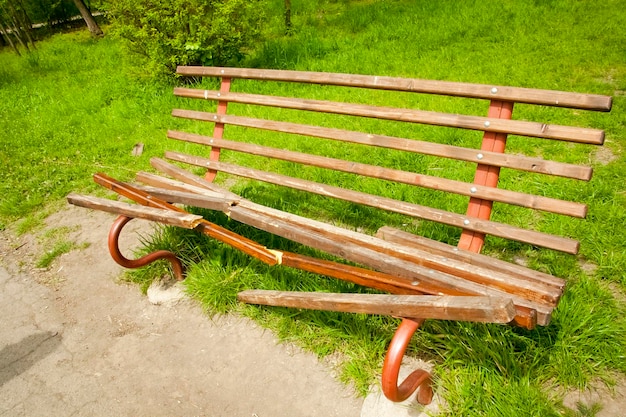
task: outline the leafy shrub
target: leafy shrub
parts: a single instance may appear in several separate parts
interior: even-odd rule
[[[148,73],[155,76],[171,76],[177,65],[232,65],[242,58],[244,52],[259,35],[264,9],[263,4],[264,0],[102,0],[102,7],[107,13],[112,23],[112,33],[124,40],[128,49],[138,55],[147,66]]]

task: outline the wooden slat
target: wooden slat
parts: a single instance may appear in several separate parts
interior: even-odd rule
[[[280,70],[228,68],[189,66],[178,66],[177,74],[189,76],[211,76],[294,82],[356,87],[424,93],[493,100],[511,101],[515,102],[603,111],[610,111],[612,104],[612,98],[607,96],[525,88],[466,83],[380,76]]]
[[[602,144],[604,140],[604,131],[595,129],[545,124],[535,122],[492,119],[485,117],[451,114],[402,108],[380,107],[369,105],[283,97],[240,93],[221,93],[217,91],[182,88],[174,88],[174,94],[183,97],[276,107],[319,112],[365,117],[459,128],[542,138],[592,144]]]
[[[515,227],[508,225],[469,217],[445,211],[355,191],[267,172],[209,160],[204,158],[169,151],[165,153],[166,158],[189,164],[217,170],[235,175],[293,188],[343,200],[350,201],[395,212],[480,232],[500,237],[575,254],[579,247],[579,242],[570,239]]]
[[[584,204],[511,191],[499,188],[478,185],[437,177],[338,159],[263,146],[249,143],[232,141],[176,131],[168,131],[168,138],[206,145],[261,156],[293,162],[305,165],[323,168],[407,184],[440,191],[453,193],[466,196],[511,204],[534,209],[581,218],[586,216],[587,208]]]
[[[157,157],[152,157],[150,161],[151,166],[161,172],[189,185],[205,189],[211,192],[215,192],[233,199],[241,198],[238,195],[222,188],[211,182],[175,165],[169,163]]]
[[[486,263],[479,265],[470,264],[448,256],[434,254],[430,251],[417,249],[397,244],[392,242],[382,241],[378,238],[345,229],[262,206],[242,199],[238,204],[238,208],[248,209],[258,214],[289,223],[297,227],[313,231],[341,242],[349,242],[368,249],[403,260],[408,261],[419,266],[453,275],[476,283],[505,291],[510,294],[515,294],[528,299],[554,306],[562,295],[562,288],[550,285],[536,277],[531,270],[527,270],[527,275],[511,274],[492,268]]]
[[[380,270],[392,270],[395,275],[406,277],[409,281],[405,282],[404,288],[409,288],[415,283],[422,292],[438,291],[438,293],[448,294],[452,291],[468,294],[480,294],[486,291],[490,294],[494,291],[498,294],[510,294],[494,288],[490,288],[431,269],[424,268],[417,264],[392,257],[385,253],[375,253],[382,248],[396,247],[398,246],[375,238],[338,228],[308,219],[300,218],[302,221],[293,221],[297,216],[260,206],[245,200],[241,200],[231,209],[230,216],[234,219],[289,239]],[[549,320],[550,306],[540,303],[532,302],[513,294],[518,305],[537,309],[539,324],[545,325]],[[438,263],[449,266],[455,263],[441,256]],[[541,284],[533,283],[536,291],[541,291]],[[177,195],[169,195],[165,198],[176,201]],[[344,232],[339,234],[332,232],[339,229]],[[445,285],[437,289],[432,284]],[[311,225],[324,225],[317,229]],[[395,280],[394,286],[398,286],[399,281]],[[351,235],[360,236],[352,240]],[[427,287],[422,287],[422,283],[428,283]],[[486,271],[488,279],[490,273]],[[557,297],[560,291],[556,291]],[[257,211],[253,211],[256,206]]]
[[[517,295],[459,278],[449,274],[419,266],[412,262],[406,261],[362,246],[351,242],[343,242],[333,238],[297,225],[293,225],[282,220],[265,216],[237,206],[232,209],[231,215],[233,219],[290,240],[375,269],[382,272],[395,275],[408,280],[420,282],[424,281],[442,286],[444,294],[448,291],[467,292],[473,295],[481,295],[497,297],[510,297],[516,305],[526,308],[536,310],[538,324],[545,325],[549,322],[553,307],[545,304],[536,302]]]
[[[590,167],[544,160],[539,158],[493,152],[489,152],[455,146],[416,140],[331,128],[293,123],[259,119],[189,110],[174,109],[171,114],[176,117],[267,130],[316,137],[339,141],[380,147],[476,163],[564,177],[588,181],[592,175],[592,168]]]
[[[297,308],[384,315],[413,318],[451,320],[491,323],[510,323],[515,316],[515,307],[510,299],[483,297],[437,296],[401,295],[373,294],[346,294],[311,292],[297,292],[262,290],[249,290],[238,293],[238,300],[246,303]]]
[[[345,235],[328,239],[316,232],[321,231],[325,232],[327,228],[334,229],[331,225],[305,218],[304,222],[293,219],[303,218],[255,204],[243,199],[238,201],[231,214],[234,219],[306,245],[311,243],[306,236],[313,233],[315,245],[325,242],[335,248],[335,255],[346,258],[346,254],[342,247],[348,244],[358,252],[365,250],[378,250],[391,244],[368,236],[342,229]],[[452,294],[463,295],[479,293],[486,288],[479,285],[476,290],[470,281],[460,281],[461,288],[448,286],[444,288],[432,281],[432,275],[415,275],[420,267],[414,265],[407,269],[393,270],[396,277],[364,276],[362,271],[346,272],[345,267],[342,271],[343,275],[337,275],[336,269],[325,264],[313,266],[311,262],[301,263],[301,255],[296,259],[291,259],[288,254],[283,253],[283,264],[317,273],[327,274],[334,277],[396,293],[411,293],[411,287],[430,294]],[[519,299],[517,324],[530,329],[537,323],[545,326],[550,321],[551,307],[546,308],[545,304],[532,303],[524,299]],[[150,161],[155,167],[182,181],[219,192],[219,187],[167,162],[154,158]],[[364,264],[369,266],[373,257],[365,255]],[[373,244],[363,245],[362,241],[369,239],[377,240]],[[409,277],[409,281],[402,282],[401,276]],[[176,201],[176,196],[163,197]],[[300,236],[304,240],[295,240],[294,236]],[[386,268],[390,265],[382,263],[382,268]],[[250,209],[255,210],[258,212],[251,214]],[[329,251],[327,247],[317,249]],[[337,242],[345,242],[337,247]],[[359,236],[354,238],[348,234]],[[383,253],[381,256],[390,256]],[[431,272],[437,274],[436,270]],[[363,279],[370,282],[365,283]]]
[[[366,248],[411,262],[423,267],[451,274],[474,282],[503,290],[511,294],[516,294],[531,300],[546,303],[552,306],[556,304],[562,293],[562,289],[549,286],[541,281],[528,278],[524,276],[514,276],[491,269],[486,265],[477,266],[444,256],[434,255],[430,251],[413,250],[369,236],[353,232],[337,227],[255,204],[246,200],[238,200],[236,206],[227,208],[229,216],[233,216],[233,212],[244,210],[251,210],[259,214],[290,223],[295,226],[328,236],[343,242],[351,242]],[[147,187],[143,189],[156,197],[180,203],[193,201],[196,206],[206,208],[213,209],[213,200],[208,197],[190,195],[184,192],[167,190],[151,187]],[[428,289],[421,292],[433,293]],[[206,204],[201,200],[208,199]]]
[[[196,229],[204,234],[227,244],[270,265],[276,265],[278,261],[275,254],[257,243],[220,226],[212,223],[200,217]],[[166,201],[157,198],[128,184],[119,181],[102,173],[97,173],[93,176],[95,182],[111,190],[144,206],[166,210],[178,213],[189,214],[183,210]]]
[[[191,229],[196,228],[202,220],[202,216],[195,215],[188,213],[184,213],[163,209],[148,207],[100,198],[75,194],[72,193],[67,196],[67,201],[71,204],[78,206],[107,212],[134,218],[139,218],[153,221],[168,225]]]
[[[531,279],[537,282],[541,282],[563,291],[567,282],[563,279],[518,265],[488,256],[468,251],[437,241],[409,233],[387,226],[383,226],[378,231],[376,236],[386,241],[399,244],[408,247],[426,251],[466,263],[472,265],[481,266],[525,279]]]
[[[206,188],[194,186],[181,181],[174,180],[157,175],[140,171],[135,176],[136,181],[157,187],[197,194],[207,197],[220,199],[222,200],[226,197],[230,197],[230,201],[236,201],[240,198],[236,194],[232,193],[226,194],[226,191],[212,191]]]
[[[352,282],[369,287],[389,292],[393,294],[435,294],[442,295],[443,291],[435,290],[432,283],[422,281],[420,282],[412,281],[408,287],[404,281],[396,276],[366,269],[308,257],[283,251],[282,261],[283,265]],[[538,323],[537,310],[528,307],[515,306],[516,314],[513,323],[518,326],[528,329],[534,329]],[[466,295],[468,292],[458,292],[447,290],[447,295]],[[541,319],[545,326],[549,321],[550,314],[545,314]]]

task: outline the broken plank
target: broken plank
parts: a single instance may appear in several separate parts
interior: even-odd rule
[[[189,213],[143,206],[117,201],[94,197],[75,194],[72,193],[67,196],[67,201],[71,204],[78,206],[107,212],[134,218],[139,218],[153,221],[168,225],[191,229],[196,228],[203,220],[202,216],[196,215]]]
[[[248,290],[238,293],[239,301],[256,304],[296,308],[358,313],[388,315],[399,317],[497,323],[510,323],[514,318],[517,312],[511,299],[496,297],[454,296],[407,295],[326,293],[314,292],[299,292],[260,290]]]

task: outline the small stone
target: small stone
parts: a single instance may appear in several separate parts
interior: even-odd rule
[[[169,279],[163,280],[154,281],[147,290],[147,295],[149,302],[155,305],[173,305],[185,297],[185,292],[180,283]]]

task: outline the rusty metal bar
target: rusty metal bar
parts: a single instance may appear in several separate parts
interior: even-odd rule
[[[213,138],[222,139],[225,126],[225,123],[216,122],[214,127]],[[220,93],[229,93],[231,86],[231,77],[222,77],[220,88]],[[216,161],[220,160],[221,148],[212,145],[210,152],[210,160]],[[217,115],[224,115],[227,113],[228,101],[219,100],[217,107]],[[205,179],[210,182],[213,182],[219,171],[208,169],[205,175]]]
[[[147,265],[157,260],[164,259],[169,261],[172,266],[173,273],[176,279],[180,281],[184,279],[184,268],[181,262],[174,253],[164,250],[159,250],[134,260],[126,258],[121,252],[119,248],[119,237],[124,226],[133,218],[121,215],[114,222],[110,230],[108,237],[108,245],[109,251],[114,261],[123,267],[131,269],[139,268]]]

